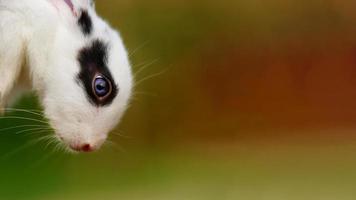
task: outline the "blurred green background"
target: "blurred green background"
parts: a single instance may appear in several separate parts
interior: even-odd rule
[[[205,0],[175,1],[151,0],[101,0],[96,3],[98,12],[120,31],[129,52],[138,85],[130,108],[116,131],[126,136],[112,135],[111,140],[114,144],[105,147],[97,153],[81,155],[71,155],[54,151],[54,145],[46,146],[46,142],[32,142],[44,134],[32,133],[14,134],[24,129],[0,131],[0,199],[55,200],[95,200],[99,199],[112,200],[283,200],[347,200],[355,199],[356,185],[356,18],[354,1],[325,0],[223,0],[217,1]],[[35,97],[30,95],[22,99],[16,108],[40,109]],[[0,129],[32,123],[24,120],[10,120],[0,119]],[[37,117],[20,112],[14,112],[7,115]]]

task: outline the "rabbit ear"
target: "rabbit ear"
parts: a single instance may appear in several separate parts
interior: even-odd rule
[[[75,4],[74,5],[73,0],[51,0],[49,1],[53,4],[60,14],[70,14],[75,17],[79,16],[78,15],[78,12],[77,12]]]
[[[64,0],[64,1],[68,6],[71,10],[72,11],[74,11],[74,4],[73,6],[72,0]]]

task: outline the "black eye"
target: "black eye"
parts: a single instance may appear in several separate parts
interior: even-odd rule
[[[106,77],[99,75],[95,77],[93,81],[93,91],[95,95],[99,98],[104,98],[108,96],[111,92],[112,91],[112,87],[111,83]]]

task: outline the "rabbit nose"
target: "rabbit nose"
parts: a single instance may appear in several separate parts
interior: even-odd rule
[[[89,144],[85,144],[81,146],[81,151],[86,152],[90,152],[94,150],[94,148]]]
[[[70,146],[71,148],[72,149],[79,152],[91,152],[95,150],[94,146],[88,143],[83,144],[73,145]]]

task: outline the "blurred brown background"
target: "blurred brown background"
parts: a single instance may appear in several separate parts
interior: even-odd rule
[[[352,9],[355,3],[338,1],[263,1],[259,0],[245,1],[152,1],[148,2],[138,1],[121,1],[118,6],[120,10],[110,10],[113,2],[103,0],[98,6],[100,13],[109,18],[115,18],[114,25],[121,28],[121,32],[131,50],[139,47],[132,59],[134,64],[152,61],[155,62],[136,78],[139,79],[160,72],[164,73],[140,85],[137,90],[151,94],[147,95],[140,93],[135,97],[139,102],[134,102],[131,113],[139,115],[128,119],[134,123],[140,124],[140,131],[132,131],[148,137],[148,142],[158,143],[162,140],[176,142],[180,140],[191,141],[192,137],[198,140],[225,140],[238,142],[240,137],[281,136],[270,132],[290,131],[287,136],[298,130],[308,130],[353,129],[356,120],[355,83],[356,68],[355,49],[355,15]],[[143,108],[146,112],[145,116],[141,116]]]

